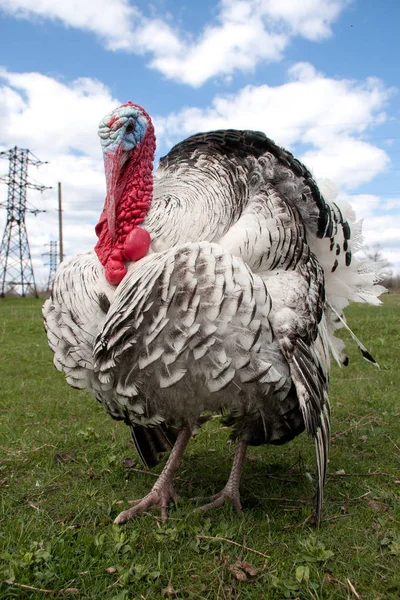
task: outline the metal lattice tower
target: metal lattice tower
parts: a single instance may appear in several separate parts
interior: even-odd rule
[[[47,286],[47,292],[51,292],[54,280],[55,275],[59,262],[59,258],[58,241],[50,241],[49,246],[49,252],[43,254],[49,257],[49,262],[44,264],[49,264],[49,274]]]
[[[42,191],[48,187],[28,182],[28,163],[37,166],[44,163],[38,159],[27,149],[22,149],[15,147],[7,151],[0,152],[0,157],[9,158],[9,173],[7,177],[1,177],[0,179],[8,184],[8,194],[6,207],[7,211],[6,224],[0,248],[0,297],[10,294],[19,293],[23,296],[30,295],[38,296],[34,276],[25,220],[26,211],[36,214],[43,211],[36,209],[27,209],[26,191],[28,187]]]

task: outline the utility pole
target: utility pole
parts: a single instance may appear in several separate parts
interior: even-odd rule
[[[43,255],[49,256],[49,262],[44,264],[49,264],[49,274],[47,286],[47,292],[51,292],[53,285],[55,275],[59,262],[58,241],[50,241],[49,246],[49,252],[44,253]]]
[[[42,191],[49,188],[40,184],[29,183],[27,171],[29,164],[38,166],[44,163],[38,159],[27,149],[22,149],[15,147],[7,151],[0,152],[0,157],[9,159],[9,176],[0,177],[0,181],[4,181],[8,186],[8,192],[6,208],[7,212],[6,224],[0,248],[0,297],[10,294],[19,293],[24,297],[28,295],[38,296],[33,270],[30,250],[25,221],[26,212],[37,214],[44,211],[27,208],[26,192],[28,187],[34,189]]]
[[[62,195],[61,182],[58,182],[58,202],[59,224],[59,260],[60,264],[62,262],[64,258],[63,245],[63,229],[62,206]]]

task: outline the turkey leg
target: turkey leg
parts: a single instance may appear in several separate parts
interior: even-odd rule
[[[133,507],[120,513],[113,522],[117,524],[124,524],[130,519],[153,507],[157,507],[161,509],[161,517],[164,522],[168,519],[167,512],[168,505],[171,499],[175,501],[178,497],[173,487],[173,479],[181,463],[184,452],[192,434],[191,428],[186,424],[179,433],[173,448],[165,466],[158,478],[151,491]]]
[[[200,511],[206,511],[214,508],[218,508],[224,505],[227,499],[231,501],[235,509],[239,512],[241,511],[241,505],[239,488],[241,473],[247,449],[247,444],[241,440],[237,446],[230,474],[227,482],[224,488],[217,494],[211,497],[213,501],[199,508]]]

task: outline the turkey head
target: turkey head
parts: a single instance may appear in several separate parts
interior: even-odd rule
[[[141,225],[150,207],[153,188],[152,170],[155,150],[155,137],[152,122],[148,114],[138,105],[128,102],[105,116],[99,124],[99,133],[104,159],[107,193],[103,211],[96,228],[98,239],[95,250],[100,261],[105,267],[105,276],[110,284],[119,285],[126,273],[125,261],[137,261],[147,253],[151,242],[149,233]]]

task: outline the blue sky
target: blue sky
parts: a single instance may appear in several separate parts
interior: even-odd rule
[[[0,151],[15,145],[28,148],[49,164],[30,171],[31,177],[55,188],[40,195],[30,192],[29,203],[48,212],[26,219],[37,281],[46,281],[45,244],[58,237],[55,187],[60,180],[63,186],[66,255],[90,249],[96,243],[93,228],[103,204],[105,188],[97,125],[106,112],[129,99],[142,105],[155,120],[159,156],[166,153],[173,144],[194,132],[226,127],[259,129],[289,149],[309,166],[317,178],[329,178],[336,184],[341,198],[351,203],[363,220],[366,243],[380,243],[389,259],[400,272],[400,175],[399,44],[400,4],[395,0],[231,0],[193,2],[173,0],[68,0],[0,0],[1,57],[0,62]],[[5,209],[0,210],[1,232],[5,221]],[[7,172],[7,163],[3,159],[1,172]],[[2,186],[0,199],[4,200],[6,189]]]

